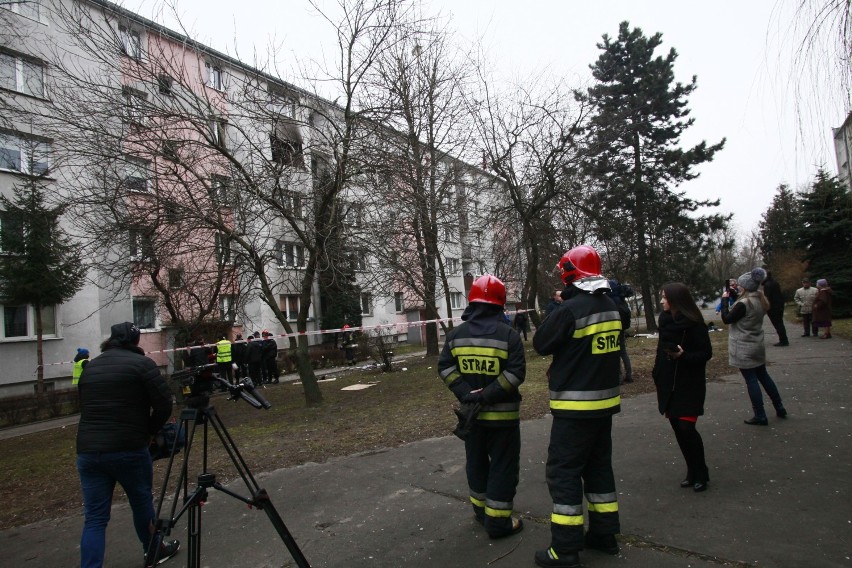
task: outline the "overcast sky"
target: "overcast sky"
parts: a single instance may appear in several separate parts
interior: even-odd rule
[[[599,1],[539,0],[430,0],[425,9],[451,17],[450,24],[462,42],[482,41],[491,60],[506,77],[517,78],[540,72],[562,75],[579,88],[589,84],[589,66],[600,54],[596,46],[604,32],[616,37],[619,23],[625,19],[648,34],[663,33],[662,55],[673,47],[678,51],[675,74],[682,83],[697,75],[698,88],[688,101],[696,124],[683,137],[684,147],[705,140],[710,144],[727,137],[726,145],[713,162],[700,166],[700,177],[681,186],[688,196],[699,200],[721,198],[721,211],[735,213],[734,223],[744,233],[754,229],[781,182],[797,187],[808,183],[822,164],[832,174],[837,173],[830,128],[841,126],[846,112],[836,97],[826,94],[830,87],[812,85],[807,72],[822,70],[793,64],[792,55],[801,42],[791,0],[747,0],[700,3],[663,0]],[[300,60],[333,55],[335,46],[329,25],[317,16],[306,0],[241,0],[235,3],[218,0],[177,0],[181,21],[195,39],[232,55],[238,49],[241,60],[253,62],[255,49],[264,54],[270,45],[276,45],[284,65],[294,70]],[[156,16],[154,0],[127,0],[125,7],[175,28],[174,20]],[[295,75],[282,74],[282,79],[294,81]],[[320,4],[331,5],[337,2],[321,0]]]

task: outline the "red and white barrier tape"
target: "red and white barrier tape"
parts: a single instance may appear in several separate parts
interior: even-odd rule
[[[305,336],[329,334],[348,332],[377,330],[401,327],[405,328],[416,327],[421,327],[433,323],[439,324],[442,322],[457,322],[462,321],[460,316],[451,318],[442,318],[409,322],[402,322],[382,324],[367,326],[350,327],[344,330],[343,328],[337,328],[322,330],[313,330],[300,332],[284,333],[277,335],[269,333],[269,337],[288,339],[301,336]],[[185,346],[171,349],[156,350],[144,352],[146,355],[188,351],[197,347],[204,347],[208,348],[215,347],[217,343],[209,343],[209,344]],[[75,363],[71,360],[44,364],[43,367],[65,365]],[[533,310],[517,310],[519,311],[505,312],[508,316],[522,312],[528,312]],[[231,344],[248,343],[247,339],[230,342]],[[258,338],[254,340],[262,340],[262,338]]]

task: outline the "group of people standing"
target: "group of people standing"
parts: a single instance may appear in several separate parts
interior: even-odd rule
[[[196,367],[215,363],[220,377],[232,384],[248,376],[255,385],[279,383],[280,373],[277,362],[278,346],[270,331],[264,330],[250,335],[244,340],[241,334],[237,334],[233,343],[223,334],[212,348],[207,346],[203,338],[196,338],[193,347],[189,348],[184,356],[184,367]]]
[[[532,340],[538,354],[553,356],[547,373],[552,423],[545,475],[553,503],[550,546],[534,553],[538,566],[574,568],[580,566],[579,551],[589,548],[618,555],[619,516],[612,462],[612,416],[620,411],[620,361],[624,340],[624,309],[612,298],[613,284],[601,275],[601,259],[592,247],[582,246],[567,251],[557,265],[566,288],[554,294]],[[473,283],[461,324],[448,333],[438,364],[439,376],[467,411],[458,412],[466,454],[466,471],[474,517],[493,539],[520,533],[524,523],[512,512],[519,476],[520,433],[519,420],[521,397],[518,390],[526,375],[523,344],[517,330],[505,325],[502,313],[506,298],[504,283],[487,274]],[[706,399],[706,365],[713,355],[708,327],[687,285],[675,282],[662,286],[658,342],[652,374],[657,393],[658,411],[668,419],[687,468],[680,486],[698,493],[706,491],[710,481],[703,441],[697,427]],[[761,388],[766,391],[779,418],[788,416],[776,385],[767,371],[762,321],[772,308],[760,285],[773,282],[764,269],[757,268],[728,283],[718,309],[729,329],[729,364],[739,369],[744,378],[754,414],[746,425],[768,425]],[[806,285],[795,294],[803,314],[817,312],[821,304]],[[804,323],[807,336],[815,322],[830,336],[830,319],[821,314]],[[473,428],[462,429],[461,422],[473,416]],[[584,528],[584,497],[588,514],[588,529]],[[817,288],[828,289],[826,282],[820,281]],[[783,302],[777,302],[779,314],[783,314]],[[830,289],[823,300],[830,306]]]
[[[796,290],[793,301],[797,304],[803,323],[803,332],[802,337],[820,337],[824,339],[831,339],[832,309],[832,291],[826,279],[817,279],[816,288],[812,287],[809,279],[802,279],[802,287]],[[823,335],[819,335],[819,328],[824,329]]]

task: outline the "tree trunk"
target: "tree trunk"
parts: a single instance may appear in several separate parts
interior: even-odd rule
[[[323,400],[322,394],[319,388],[316,376],[310,359],[308,338],[306,334],[298,336],[298,346],[296,352],[296,363],[298,371],[304,390],[306,402],[308,406],[314,406],[322,404]]]
[[[37,387],[36,389],[39,407],[40,407],[43,396],[45,393],[44,376],[43,345],[42,306],[37,302],[34,306],[35,310],[37,343]]]

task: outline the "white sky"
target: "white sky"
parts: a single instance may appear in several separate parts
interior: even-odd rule
[[[831,87],[814,87],[801,78],[802,69],[791,64],[791,57],[801,40],[794,17],[792,0],[747,0],[697,3],[671,0],[526,0],[428,0],[427,10],[453,16],[450,24],[461,41],[482,40],[492,62],[499,63],[498,72],[514,79],[541,72],[564,76],[572,86],[582,87],[591,79],[588,67],[600,54],[596,46],[604,32],[616,37],[620,21],[627,20],[649,35],[662,32],[661,56],[673,47],[680,54],[675,65],[676,78],[684,83],[696,74],[698,87],[688,102],[696,122],[683,138],[684,147],[705,140],[711,144],[727,137],[726,146],[711,163],[699,167],[700,177],[681,186],[688,196],[697,200],[721,198],[720,211],[733,213],[736,226],[744,233],[754,229],[781,182],[798,187],[811,181],[819,165],[836,174],[831,128],[842,125],[846,110],[827,92]],[[237,46],[241,60],[253,62],[255,50],[263,55],[271,44],[277,46],[285,67],[293,71],[301,60],[335,55],[331,27],[313,12],[307,0],[242,0],[233,3],[220,0],[176,0],[182,21],[192,37],[223,52],[234,54]],[[154,17],[155,0],[126,0],[125,7],[175,28],[174,20]],[[297,84],[295,71],[281,78]],[[334,6],[335,0],[320,0],[321,5]]]

